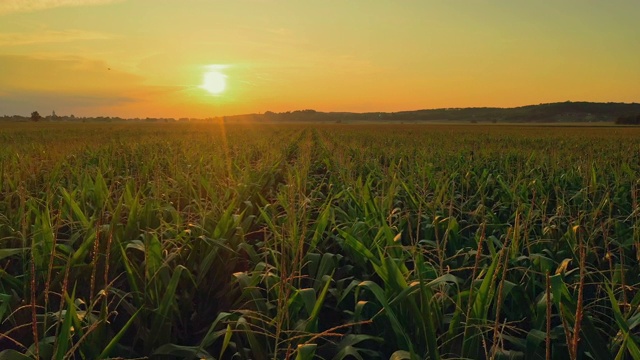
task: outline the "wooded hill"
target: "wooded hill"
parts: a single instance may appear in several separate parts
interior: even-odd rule
[[[225,117],[229,120],[236,119],[244,119],[280,121],[332,121],[336,122],[361,121],[409,122],[420,121],[460,121],[483,122],[614,122],[622,117],[637,116],[640,112],[640,103],[605,103],[583,102],[563,102],[508,108],[493,108],[489,107],[471,108],[449,108],[394,112],[351,113],[345,112],[319,112],[312,110],[305,110],[281,113],[266,112],[265,114],[246,115]]]

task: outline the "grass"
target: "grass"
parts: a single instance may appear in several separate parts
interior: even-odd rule
[[[404,125],[132,124],[42,124],[10,124],[0,131],[0,323],[0,359],[132,358],[281,359],[478,359],[613,359],[640,358],[639,322],[640,195],[640,131],[634,128]]]

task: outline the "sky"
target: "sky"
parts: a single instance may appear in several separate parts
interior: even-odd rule
[[[487,106],[507,107],[563,101],[640,102],[640,29],[638,25],[639,0],[344,0],[0,0],[0,115],[28,115],[35,110],[46,116],[54,111],[59,115],[141,117],[209,117],[236,114],[291,111],[299,109],[364,112]]]

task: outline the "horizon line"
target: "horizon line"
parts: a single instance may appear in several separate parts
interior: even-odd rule
[[[352,111],[333,111],[317,110],[310,108],[299,108],[294,110],[280,111],[279,112],[268,110],[261,112],[232,114],[218,115],[206,117],[201,117],[181,116],[177,117],[137,116],[128,117],[104,115],[82,116],[76,116],[72,114],[66,115],[54,114],[58,117],[91,118],[108,118],[131,119],[195,119],[202,120],[229,117],[255,115],[265,115],[269,113],[276,114],[285,114],[299,112],[312,111],[316,113],[333,114],[390,114],[425,111],[450,110],[481,109],[499,109],[503,110],[523,108],[525,107],[571,103],[607,104],[630,105],[640,105],[640,102],[585,101],[580,100],[578,101],[568,100],[566,101],[560,101],[535,104],[531,103],[523,105],[506,107],[496,106],[483,106],[451,107],[425,108],[391,111],[366,111],[362,112]],[[3,114],[2,117],[30,117],[30,115],[8,114]],[[52,110],[52,114],[44,116],[42,118],[51,117],[56,110]]]

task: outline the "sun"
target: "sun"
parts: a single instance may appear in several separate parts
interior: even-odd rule
[[[205,68],[206,69],[203,75],[203,79],[200,88],[201,88],[214,95],[219,95],[225,91],[227,83],[226,81],[227,77],[222,71],[225,67],[221,65],[210,65]]]

